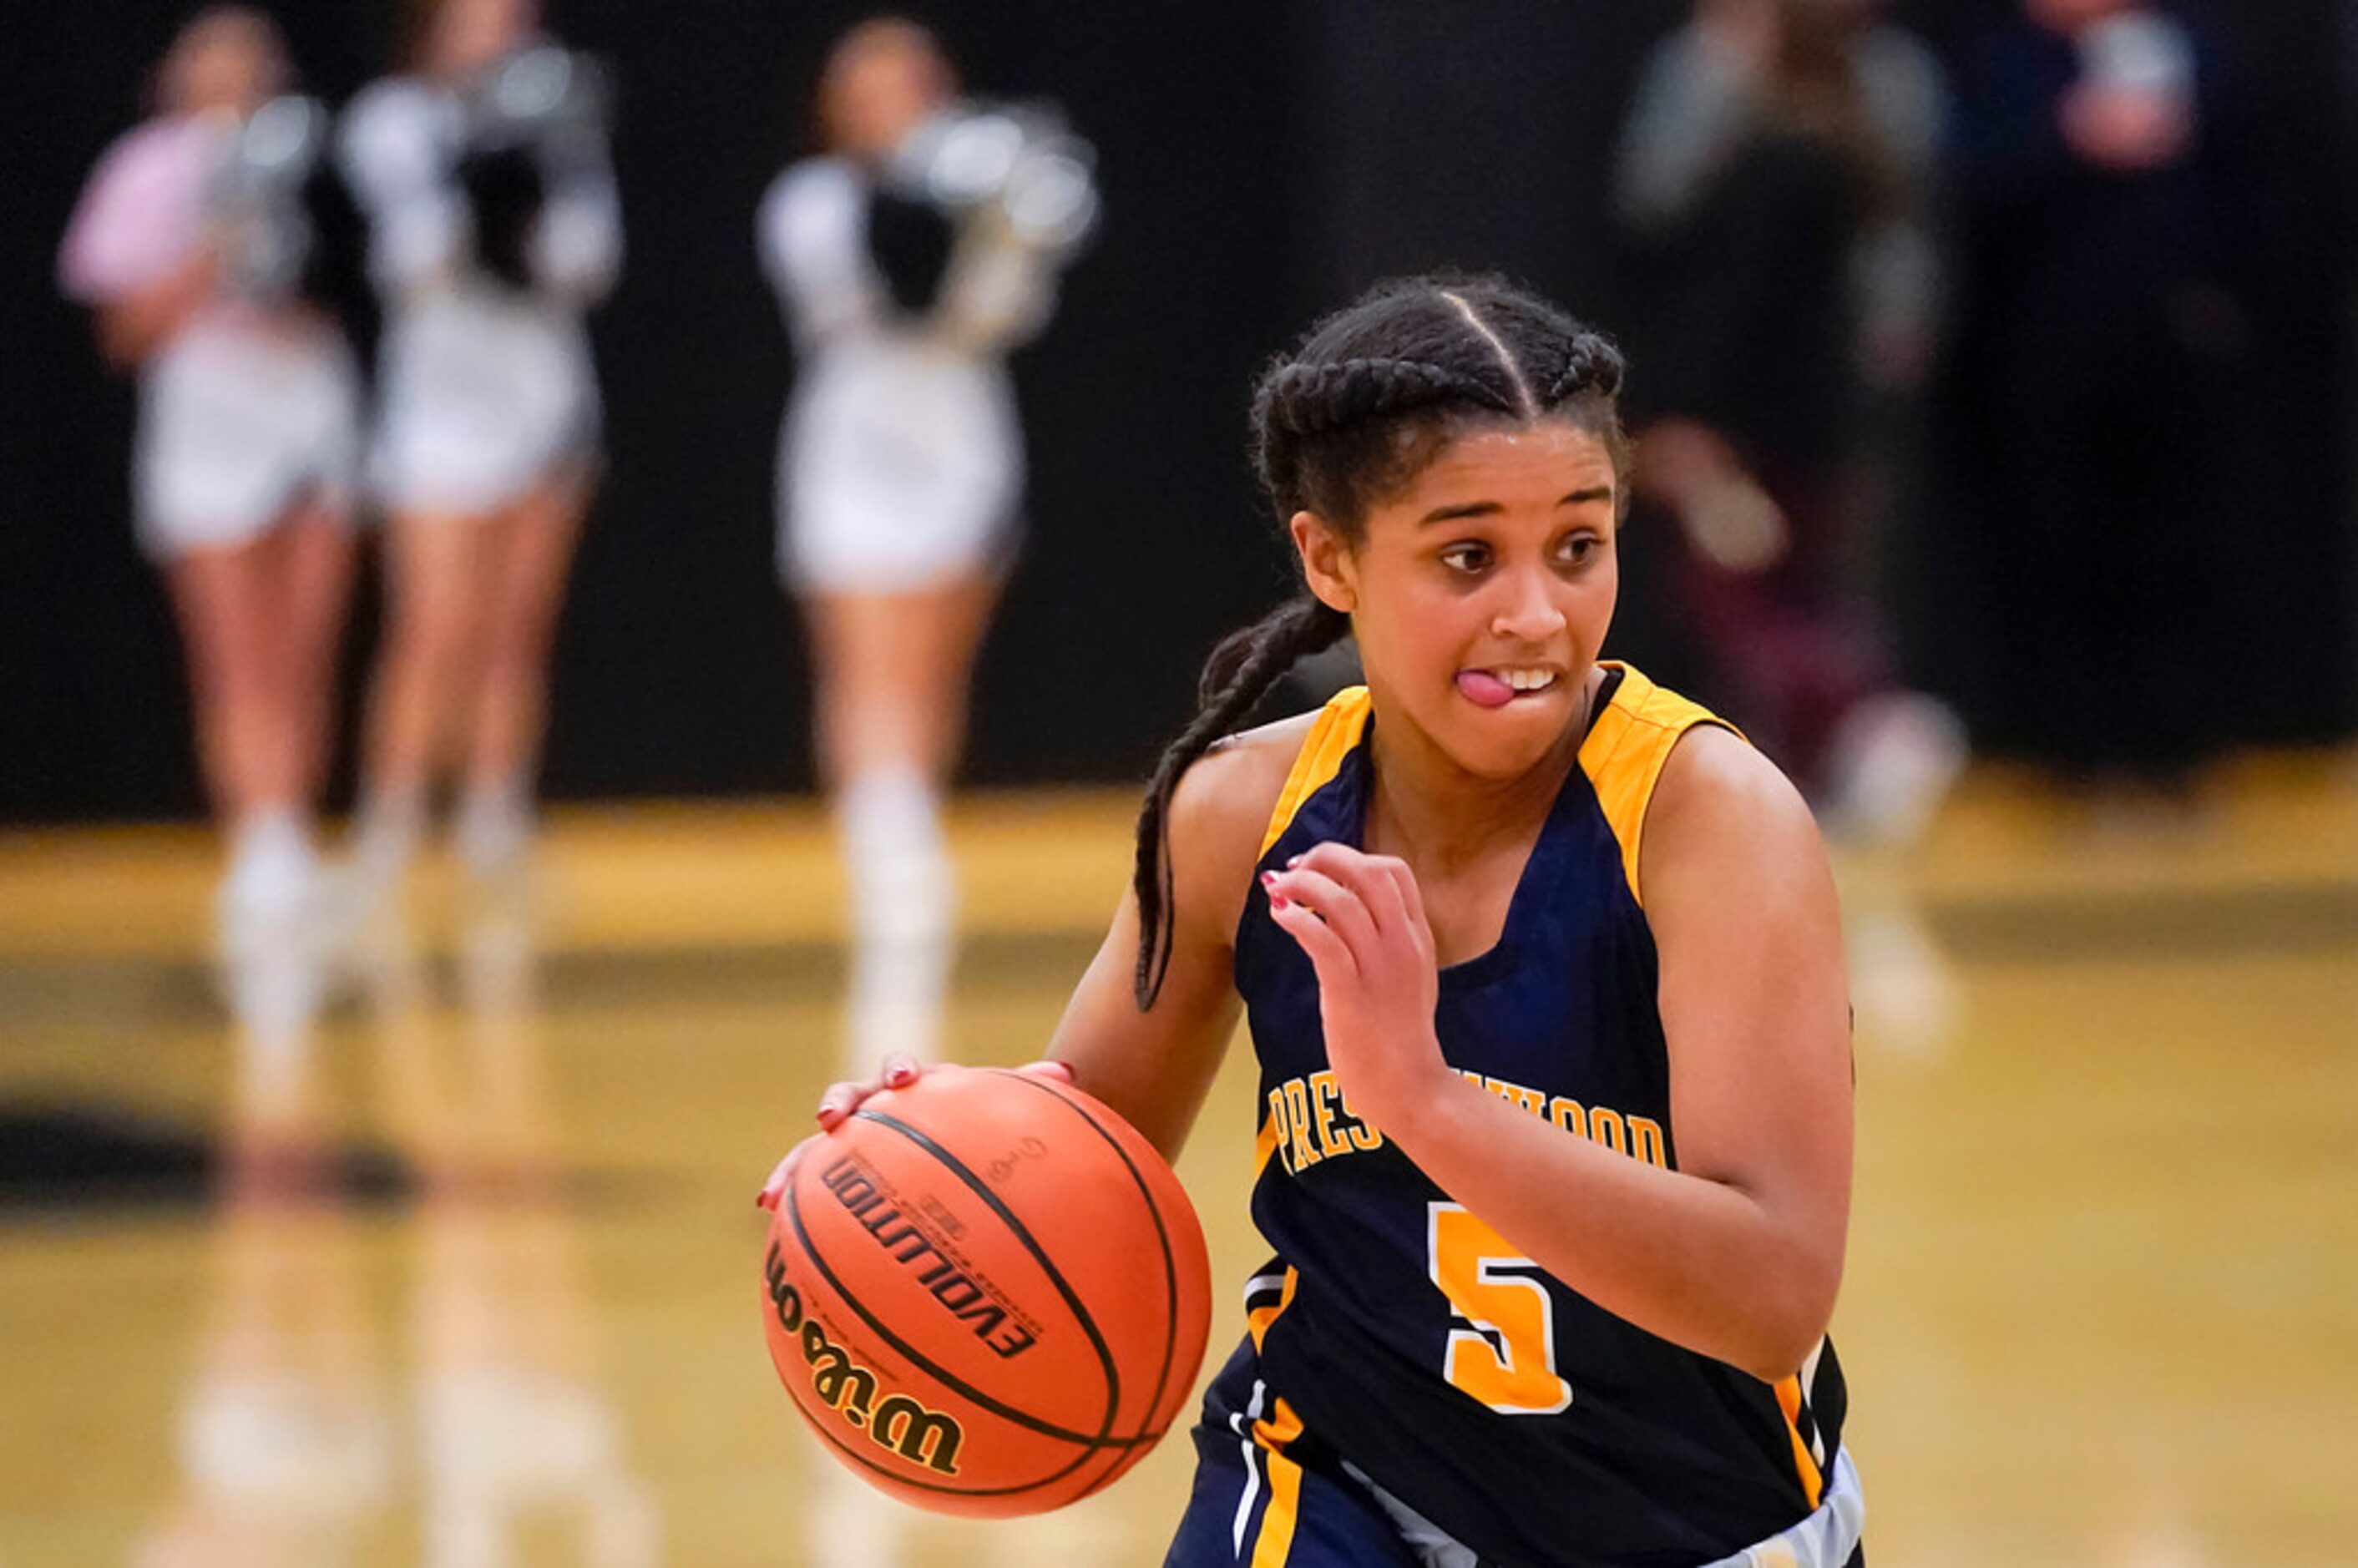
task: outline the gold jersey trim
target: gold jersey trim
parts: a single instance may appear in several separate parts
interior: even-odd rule
[[[1620,672],[1621,679],[1609,703],[1597,716],[1579,752],[1578,764],[1588,779],[1609,827],[1620,847],[1628,886],[1642,908],[1640,858],[1645,823],[1653,793],[1673,749],[1687,731],[1705,723],[1742,733],[1705,708],[1659,686],[1628,665],[1607,661],[1601,667]]]
[[[1336,776],[1345,760],[1362,740],[1371,711],[1371,697],[1366,687],[1353,687],[1337,693],[1322,708],[1304,737],[1284,786],[1272,811],[1259,853],[1263,857],[1273,848],[1304,802]]]
[[[1630,892],[1640,902],[1639,863],[1646,814],[1660,774],[1680,738],[1700,723],[1740,731],[1706,708],[1660,687],[1631,666],[1616,661],[1600,661],[1600,668],[1620,673],[1619,685],[1585,739],[1577,758],[1621,850]],[[1363,741],[1372,711],[1370,694],[1363,686],[1339,691],[1319,712],[1303,740],[1269,821],[1259,852],[1266,857],[1305,802],[1336,776],[1348,755]]]

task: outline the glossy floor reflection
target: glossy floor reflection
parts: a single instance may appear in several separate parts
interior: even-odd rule
[[[289,955],[219,978],[198,944],[210,859],[201,835],[149,829],[0,839],[0,1332],[9,1420],[0,1422],[0,1564],[733,1565],[1155,1564],[1185,1491],[1190,1456],[1174,1439],[1109,1494],[1050,1518],[986,1527],[903,1513],[815,1452],[775,1388],[759,1334],[757,1182],[800,1130],[832,1059],[836,869],[815,811],[751,807],[583,813],[558,818],[538,888],[498,902],[428,875],[403,921],[330,971]],[[1855,1390],[1855,1433],[1878,1563],[2194,1568],[2358,1562],[2358,792],[2331,760],[2243,769],[2204,816],[2122,832],[2089,827],[2027,784],[1981,774],[1919,857],[1844,866],[1859,1015],[1860,1161],[1851,1266],[1837,1327]],[[1127,800],[1053,795],[979,799],[955,824],[968,900],[953,1034],[969,1060],[1017,1062],[1044,1040],[1125,877]],[[1225,1294],[1260,1257],[1244,1212],[1252,1095],[1237,1053],[1184,1162],[1224,1290],[1214,1357],[1241,1326]]]

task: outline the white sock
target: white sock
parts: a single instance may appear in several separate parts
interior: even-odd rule
[[[288,920],[298,914],[312,891],[317,860],[307,819],[293,807],[270,807],[246,814],[232,831],[227,867],[220,890],[221,915],[225,925]]]
[[[405,789],[368,792],[355,814],[351,832],[350,861],[356,879],[366,888],[388,889],[399,881],[413,859],[426,826],[426,802],[422,790]]]
[[[527,783],[518,778],[492,786],[470,788],[460,806],[455,826],[456,847],[463,865],[477,878],[492,879],[520,868],[529,853],[535,832],[535,812],[531,788]]]
[[[873,1077],[888,1054],[900,1053],[922,1061],[938,1060],[942,1004],[952,956],[955,881],[935,788],[917,769],[894,769],[855,775],[843,789],[838,809],[839,842],[846,870],[852,929],[851,980],[842,1066],[847,1077]]]

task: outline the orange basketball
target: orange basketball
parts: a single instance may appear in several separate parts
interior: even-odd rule
[[[1121,1476],[1180,1418],[1204,1353],[1210,1310],[1208,1258],[1200,1227],[1175,1174],[1140,1134],[1098,1101],[1061,1083],[1004,1070],[945,1068],[873,1098],[802,1157],[777,1204],[766,1246],[763,1308],[771,1358],[805,1421],[838,1458],[882,1491],[933,1510],[989,1518],[1043,1512],[1077,1500]]]

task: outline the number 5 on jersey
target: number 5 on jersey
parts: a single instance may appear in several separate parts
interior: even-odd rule
[[[1431,1277],[1467,1327],[1451,1327],[1444,1354],[1444,1375],[1448,1383],[1498,1412],[1508,1414],[1552,1414],[1570,1407],[1574,1390],[1555,1371],[1552,1303],[1543,1285],[1522,1271],[1536,1268],[1487,1223],[1456,1203],[1434,1202],[1429,1205],[1429,1255]]]

